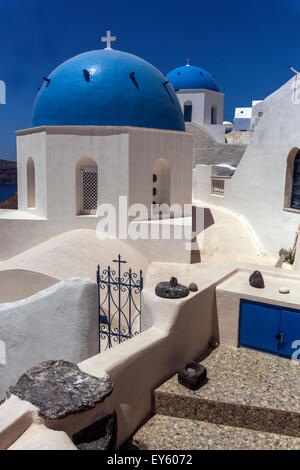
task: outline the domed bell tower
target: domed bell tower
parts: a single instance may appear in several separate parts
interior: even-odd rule
[[[176,68],[166,76],[174,88],[176,93],[184,115],[184,119],[187,126],[200,126],[206,128],[215,138],[218,142],[225,143],[225,128],[223,124],[224,102],[224,95],[220,92],[219,88],[212,75],[202,68],[190,65],[189,59],[187,59],[187,65]]]

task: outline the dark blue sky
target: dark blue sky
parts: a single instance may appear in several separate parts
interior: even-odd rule
[[[225,94],[225,120],[232,120],[235,106],[249,106],[252,99],[262,99],[286,82],[292,75],[288,67],[290,63],[300,70],[300,0],[215,0],[211,1],[191,0],[184,2],[165,0],[138,1],[126,0],[0,0],[0,79],[7,83],[7,105],[0,105],[0,157],[14,160],[16,152],[14,130],[31,127],[32,106],[43,77],[65,60],[81,52],[104,47],[99,40],[108,28],[119,38],[113,48],[133,53],[149,61],[165,74],[174,68],[186,64],[186,57],[190,57],[191,64],[201,66],[213,74],[220,88]]]

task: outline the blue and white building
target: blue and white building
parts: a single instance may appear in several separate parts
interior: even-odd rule
[[[213,76],[208,72],[202,68],[190,65],[189,62],[185,65],[177,68],[168,73],[167,77],[174,88],[176,93],[184,115],[185,122],[191,122],[196,125],[206,128],[219,142],[225,143],[225,128],[223,125],[224,101],[224,94],[220,90]]]
[[[173,88],[165,76],[151,64],[131,54],[112,49],[109,44],[108,48],[91,51],[75,56],[60,65],[46,77],[35,101],[33,112],[33,127],[17,132],[18,193],[19,209],[7,220],[6,213],[0,213],[0,231],[7,236],[7,243],[0,254],[0,259],[16,254],[16,250],[22,251],[65,231],[81,228],[95,229],[100,219],[100,206],[108,204],[115,208],[118,215],[119,196],[126,196],[127,208],[135,204],[142,204],[149,210],[147,215],[140,215],[140,220],[147,220],[153,206],[177,204],[182,207],[192,201],[193,136],[185,132],[185,124],[179,101]],[[37,228],[33,231],[32,224]]]
[[[259,100],[254,100],[256,101],[252,101],[252,107],[248,107],[238,108],[235,109],[234,126],[234,131],[252,131],[256,128],[259,123],[260,119],[263,115],[263,101]]]

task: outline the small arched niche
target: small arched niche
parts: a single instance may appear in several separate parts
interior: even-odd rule
[[[216,106],[212,106],[211,109],[211,124],[213,125],[217,124],[217,108]]]
[[[30,208],[35,208],[36,204],[35,197],[35,166],[32,157],[29,157],[27,161],[27,207]]]
[[[153,169],[153,193],[152,191],[153,203],[154,205],[159,204],[159,205],[164,204],[170,205],[170,166],[169,161],[163,158],[159,158],[155,163]]]
[[[300,148],[294,147],[289,153],[287,158],[286,173],[285,187],[284,202],[284,208],[288,208],[298,210],[300,211]]]
[[[98,167],[96,161],[91,158],[84,157],[78,161],[76,165],[76,215],[96,215],[97,211],[98,201]]]
[[[184,118],[185,122],[191,122],[192,120],[192,102],[190,101],[186,101],[184,104]]]

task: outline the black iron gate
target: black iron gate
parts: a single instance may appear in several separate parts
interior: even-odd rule
[[[109,266],[101,271],[99,264],[97,272],[98,296],[99,330],[99,352],[103,351],[110,348],[116,343],[121,343],[140,333],[141,329],[141,294],[143,287],[143,283],[142,270],[140,271],[139,276],[130,269],[122,274],[121,265],[128,262],[121,260],[120,254],[117,260],[113,260],[114,263],[118,263],[117,271]]]

